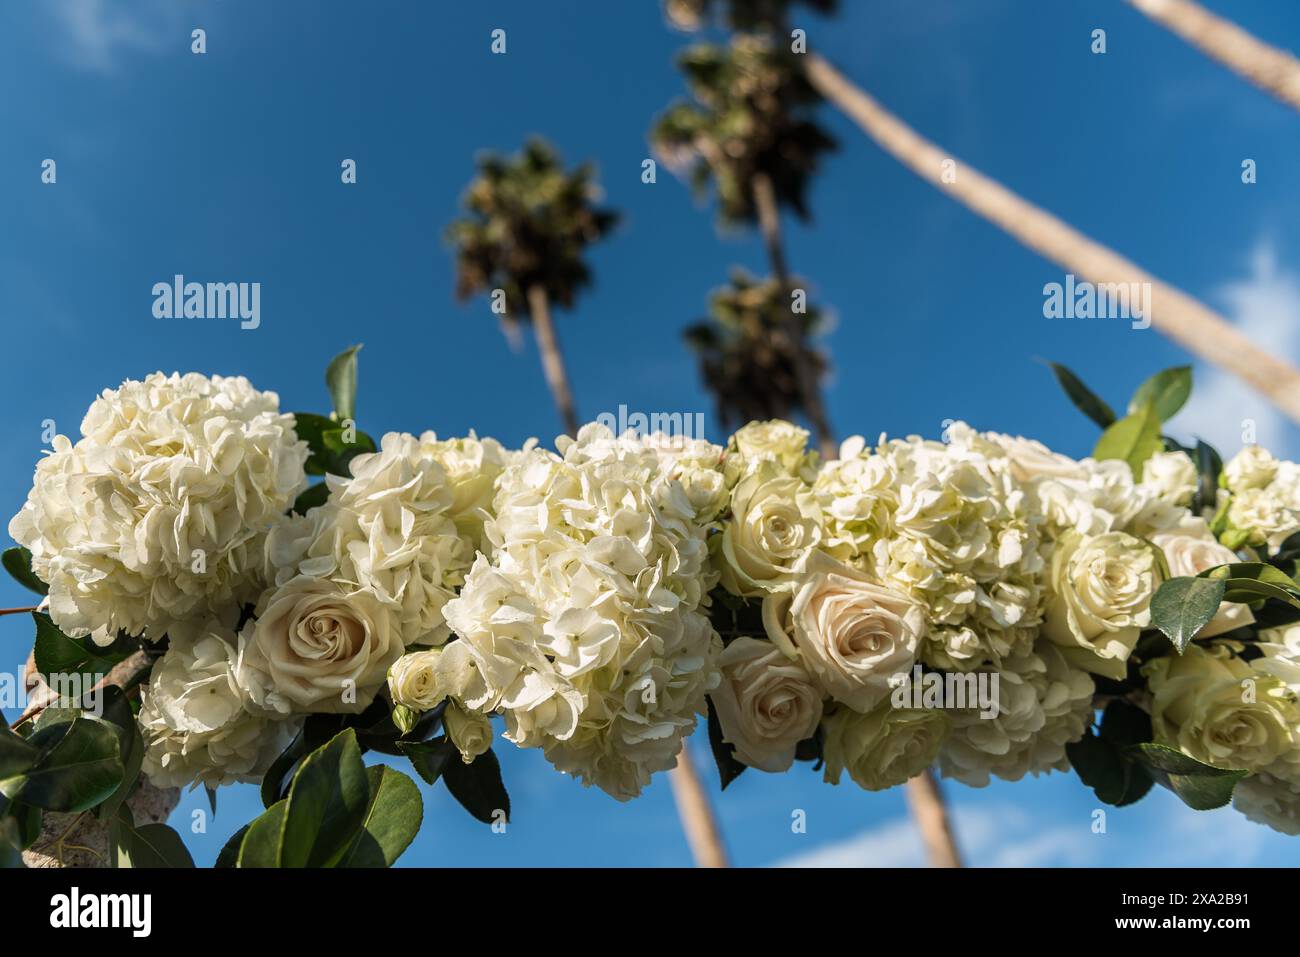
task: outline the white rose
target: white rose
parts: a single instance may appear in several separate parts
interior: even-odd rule
[[[866,790],[883,790],[905,782],[925,770],[935,759],[950,728],[950,718],[940,710],[896,709],[888,702],[883,702],[866,714],[840,707],[823,722],[824,779],[830,784],[838,784],[843,771],[847,770],[853,781]]]
[[[725,740],[733,745],[736,758],[742,763],[769,772],[787,771],[794,760],[797,744],[813,735],[822,715],[822,693],[812,682],[800,662],[789,658],[771,642],[740,636],[725,648],[720,659],[722,681],[711,695]]]
[[[1154,453],[1143,464],[1142,483],[1152,489],[1163,501],[1184,506],[1190,505],[1195,494],[1198,478],[1196,467],[1188,455],[1180,450]]]
[[[1159,575],[1152,547],[1126,533],[1115,532],[1089,537],[1071,531],[1057,541],[1050,568],[1050,597],[1042,633],[1061,648],[1067,659],[1080,668],[1118,680],[1126,675],[1126,663],[1142,629],[1150,624],[1150,602],[1159,583]]]
[[[1293,693],[1280,679],[1257,670],[1232,654],[1231,642],[1219,642],[1209,646],[1189,645],[1182,654],[1158,658],[1142,667],[1152,696],[1150,710],[1155,741],[1179,750],[1201,762],[1226,769],[1267,770],[1274,762],[1287,757],[1296,745],[1296,730],[1300,725],[1300,712]]]
[[[818,552],[811,557],[790,608],[790,639],[812,677],[828,695],[858,711],[867,711],[889,694],[891,677],[911,670],[927,627],[922,607],[899,592],[871,582],[866,576]]]
[[[784,420],[752,421],[735,433],[732,438],[733,446],[748,460],[771,460],[779,463],[784,470],[792,473],[800,467],[804,457],[809,436],[808,431]]]
[[[1268,451],[1256,444],[1244,448],[1224,465],[1222,478],[1227,488],[1235,493],[1255,489],[1263,489],[1272,482],[1278,470],[1278,462]]]
[[[466,709],[452,701],[444,712],[443,724],[449,740],[459,750],[464,763],[471,764],[477,756],[491,749],[492,735],[491,721],[487,716],[475,711]]]
[[[732,494],[732,514],[720,539],[721,584],[734,594],[745,596],[759,596],[766,592],[777,591],[796,577],[804,561],[822,539],[822,516],[813,494],[800,479],[779,474],[770,463],[765,463],[738,483]]]
[[[1237,556],[1206,532],[1205,537],[1179,533],[1158,533],[1151,539],[1164,553],[1171,575],[1175,577],[1193,577],[1210,568],[1237,561]],[[1216,615],[1197,636],[1207,638],[1253,623],[1254,617],[1248,604],[1224,602]]]
[[[1293,836],[1300,835],[1300,784],[1265,773],[1251,775],[1238,782],[1233,790],[1233,806],[1250,820],[1266,825],[1282,833]]]
[[[430,710],[446,697],[446,692],[439,685],[436,668],[442,649],[432,649],[406,654],[393,663],[388,674],[388,685],[393,703],[421,712]]]
[[[250,622],[241,635],[240,680],[250,691],[258,706],[283,713],[291,711],[341,713],[360,712],[368,706],[385,680],[389,668],[402,654],[403,646],[393,622],[393,611],[367,590],[346,591],[334,582],[301,576],[268,593],[255,622]]]

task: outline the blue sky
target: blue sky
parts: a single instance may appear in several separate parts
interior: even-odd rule
[[[0,9],[0,154],[0,305],[9,346],[1,356],[0,503],[11,514],[25,497],[45,418],[72,434],[97,391],[158,369],[245,375],[280,394],[285,409],[325,410],[322,367],[342,346],[363,341],[358,412],[364,429],[488,433],[512,445],[560,431],[531,342],[511,353],[483,301],[453,302],[451,256],[441,241],[480,148],[515,150],[530,132],[547,135],[570,161],[595,160],[608,204],[624,212],[622,227],[590,256],[596,284],[558,323],[583,417],[616,410],[712,412],[678,332],[698,317],[732,264],[763,270],[763,248],[752,235],[719,236],[709,210],[664,170],[654,185],[639,179],[651,118],[684,90],[671,59],[691,38],[666,28],[654,0],[519,0],[458,4],[373,0],[364,4],[206,0],[9,0]],[[837,19],[800,18],[814,45],[915,128],[968,162],[1226,314],[1266,348],[1300,362],[1300,118],[1115,0],[854,0]],[[839,432],[939,435],[945,418],[1036,437],[1077,456],[1088,452],[1096,432],[1058,393],[1038,357],[1065,361],[1117,405],[1152,371],[1190,358],[1152,329],[1042,317],[1043,287],[1062,273],[918,180],[827,106],[820,118],[841,143],[812,188],[813,224],[788,223],[788,258],[835,317],[828,408]],[[1292,844],[1228,811],[1194,816],[1164,792],[1109,816],[1106,835],[1090,832],[1094,797],[1070,776],[985,788],[949,787],[969,859],[980,864],[1156,864],[1289,863]],[[427,794],[425,829],[404,864],[688,864],[666,779],[626,806],[555,774],[538,754],[498,748],[515,802],[514,824],[500,836],[462,814],[441,788]],[[902,793],[825,787],[806,767],[783,777],[750,772],[716,801],[737,862],[919,863]],[[1300,455],[1300,434],[1233,382],[1197,364],[1198,395],[1170,430],[1236,449],[1245,418],[1276,451]],[[153,318],[151,286],[180,272],[197,281],[261,282],[262,326]],[[190,794],[174,818],[203,864],[258,806],[251,788],[227,789],[207,833],[191,834],[187,815],[207,802]],[[1206,4],[1280,46],[1300,47],[1300,7],[1214,0]],[[28,622],[0,618],[7,666],[18,666],[31,642]],[[358,161],[358,184],[340,183],[342,159]],[[1257,160],[1259,183],[1240,183],[1242,159]],[[492,29],[507,30],[507,54],[489,53]],[[1107,30],[1107,54],[1089,52],[1092,29]],[[189,52],[194,27],[207,30],[207,54]],[[58,184],[40,183],[43,159],[57,160]],[[807,811],[808,833],[791,834],[793,809]],[[0,582],[0,603],[22,602],[18,587]]]

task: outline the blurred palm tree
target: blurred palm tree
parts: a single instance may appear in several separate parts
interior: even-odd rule
[[[554,148],[540,138],[533,138],[512,158],[489,152],[477,158],[478,175],[470,184],[462,200],[468,216],[449,225],[446,240],[455,247],[457,276],[456,293],[461,300],[481,292],[502,291],[505,309],[504,319],[508,334],[522,316],[532,323],[545,375],[567,433],[576,434],[579,423],[571,388],[551,313],[553,303],[571,309],[578,291],[592,281],[584,256],[587,246],[607,236],[618,220],[616,212],[593,205],[600,197],[591,163],[566,172]]]
[[[795,58],[802,61],[807,82],[899,162],[1045,258],[1091,283],[1136,283],[1151,289],[1151,325],[1204,361],[1224,369],[1267,398],[1293,420],[1300,423],[1300,371],[1286,359],[1257,346],[1223,316],[1105,246],[1093,240],[969,166],[958,162],[955,178],[940,175],[954,154],[922,137],[818,55],[810,51]],[[1283,100],[1293,102],[1293,90],[1300,90],[1300,79],[1293,79],[1295,60],[1279,50],[1267,55],[1258,41],[1227,23],[1185,0],[1129,0],[1135,6],[1159,20]],[[789,36],[790,12],[801,5],[820,13],[834,13],[837,0],[665,0],[665,11],[673,26],[693,30],[716,18],[735,30],[752,30],[773,38]]]
[[[759,280],[739,268],[732,273],[729,284],[715,291],[710,300],[709,317],[689,327],[684,334],[686,341],[698,355],[702,379],[714,396],[716,413],[722,427],[729,430],[755,420],[790,419],[801,404],[796,357],[779,330],[789,321],[790,305],[785,286],[774,278]],[[821,324],[822,313],[811,306],[796,319],[802,323],[805,341]],[[825,369],[825,356],[813,349],[809,354],[816,375]]]
[[[807,81],[793,54],[761,37],[739,36],[727,47],[706,44],[690,47],[677,59],[694,101],[676,101],[656,121],[650,135],[652,147],[668,167],[688,178],[698,195],[706,194],[711,184],[718,200],[719,219],[726,229],[758,224],[775,278],[776,300],[787,296],[783,321],[770,327],[774,350],[793,360],[799,398],[792,405],[804,411],[827,455],[834,455],[833,433],[823,405],[818,369],[806,341],[807,325],[790,308],[788,298],[793,288],[782,240],[780,207],[791,209],[800,219],[809,219],[806,192],[823,154],[835,148],[835,141],[809,116],[809,108],[821,99]]]

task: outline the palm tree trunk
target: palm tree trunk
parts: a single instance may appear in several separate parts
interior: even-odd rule
[[[854,85],[819,56],[807,54],[807,75],[815,87],[856,123],[885,150],[924,179],[955,198],[1049,260],[1092,283],[1142,283],[1151,290],[1151,323],[1160,331],[1203,360],[1227,370],[1271,400],[1293,420],[1300,423],[1300,374],[1291,364],[1257,347],[1227,320],[1188,295],[1150,275],[1132,263],[963,163],[951,183],[942,181],[941,166],[952,155],[930,143]]]
[[[576,436],[579,424],[567,373],[552,321],[547,293],[541,285],[533,285],[528,288],[527,295],[530,316],[539,348],[544,374],[567,433],[572,436]]]
[[[695,768],[687,742],[683,741],[676,766],[670,773],[670,780],[680,819],[697,866],[708,868],[727,868],[729,864],[719,828],[706,792]]]
[[[1190,0],[1126,0],[1135,8],[1274,97],[1296,109],[1300,109],[1300,60],[1287,51],[1267,44],[1228,20],[1219,17]]]
[[[932,867],[959,868],[963,866],[943,797],[932,769],[926,769],[923,773],[907,781],[907,796],[912,815],[916,822],[926,847],[927,857]]]
[[[813,426],[823,457],[829,460],[838,457],[838,448],[824,408],[821,391],[810,356],[802,323],[792,311],[786,326],[794,354],[798,384],[804,410]],[[763,172],[753,175],[752,188],[761,231],[773,272],[782,288],[788,292],[791,287],[790,276],[783,249],[779,211],[771,178]]]

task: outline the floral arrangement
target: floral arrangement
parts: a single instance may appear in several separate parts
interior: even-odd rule
[[[808,761],[833,785],[847,777],[867,791],[893,787],[931,767],[970,786],[1071,769],[1107,804],[1128,805],[1161,783],[1196,809],[1233,803],[1247,817],[1294,835],[1300,826],[1300,467],[1249,445],[1225,464],[1205,443],[1186,449],[1161,432],[1191,391],[1187,368],[1166,370],[1142,385],[1122,418],[1063,367],[1054,368],[1067,393],[1103,430],[1092,457],[1076,461],[1031,440],[950,424],[940,440],[849,438],[831,462],[808,450],[806,431],[782,420],[747,424],[725,444],[589,426],[547,448],[506,449],[490,438],[387,433],[378,444],[354,425],[356,349],[329,366],[334,414],[281,413],[277,396],[236,377],[155,374],[102,393],[88,409],[78,442],[59,435],[38,466],[29,499],[11,522],[5,568],[40,595],[32,663],[44,688],[80,691],[47,695],[0,735],[0,841],[17,851],[33,842],[44,814],[92,814],[111,827],[111,865],[188,864],[183,844],[165,824],[135,825],[129,799],[144,783],[163,788],[259,781],[266,811],[230,838],[218,866],[390,865],[416,835],[422,818],[419,790],[403,771],[363,761],[367,750],[405,761],[426,782],[441,781],[482,822],[505,824],[510,805],[492,749],[495,717],[515,746],[541,749],[556,769],[625,801],[674,764],[686,738],[704,717],[724,787],[747,768],[780,773]]]

